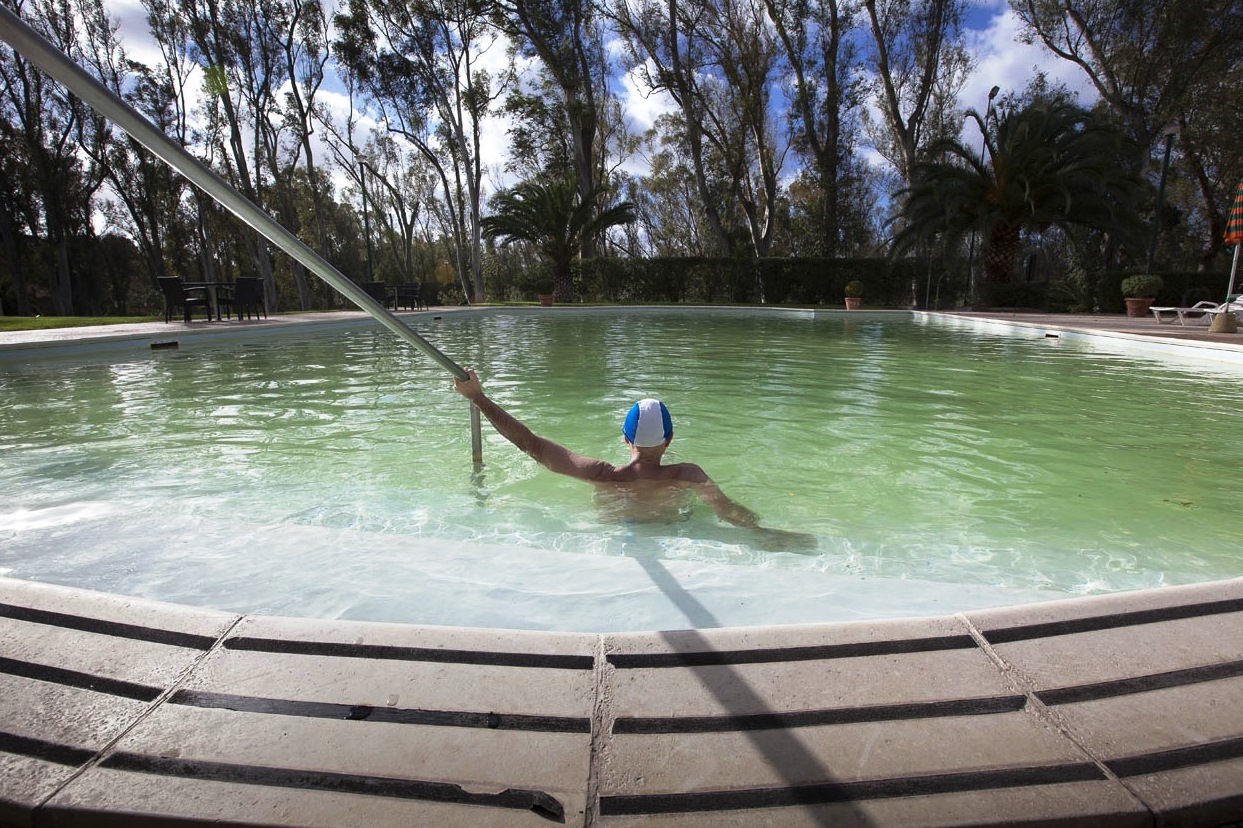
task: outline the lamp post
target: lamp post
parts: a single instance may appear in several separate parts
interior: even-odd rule
[[[993,101],[1000,91],[1000,87],[996,85],[991,88],[988,95],[986,109],[981,127],[982,135],[981,158],[982,162],[987,148],[987,119],[993,108]],[[968,270],[969,274],[969,289],[968,294],[974,302],[975,289],[974,255],[977,235],[977,231],[973,229],[969,246]]]
[[[1153,267],[1158,238],[1161,225],[1161,217],[1173,141],[1178,134],[1179,130],[1177,126],[1168,126],[1161,132],[1165,139],[1164,156],[1153,223],[1153,229],[1145,269],[1145,274],[1151,274]]]

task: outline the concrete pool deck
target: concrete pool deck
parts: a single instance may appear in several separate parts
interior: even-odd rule
[[[0,577],[0,824],[53,826],[266,825],[297,826],[407,825],[744,826],[1237,826],[1243,823],[1243,579],[908,620],[616,634],[548,633],[243,616]],[[1243,337],[1122,318],[954,315],[1112,336],[1168,339],[1238,354]],[[181,322],[95,336],[167,337]],[[39,346],[0,335],[0,353]]]

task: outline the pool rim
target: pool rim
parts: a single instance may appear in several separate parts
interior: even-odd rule
[[[1012,814],[1050,825],[1076,825],[1091,817],[1114,825],[1219,824],[1243,812],[1243,723],[1222,703],[1216,719],[1192,718],[1197,691],[1243,693],[1243,653],[1227,651],[1243,629],[1243,578],[914,619],[634,633],[559,633],[239,615],[0,577],[5,629],[46,634],[2,637],[0,677],[23,691],[19,713],[0,727],[19,732],[0,745],[9,766],[46,774],[65,769],[53,785],[31,792],[18,772],[0,782],[0,823],[106,824],[137,817],[174,823],[219,818],[253,820],[255,801],[282,808],[285,824],[324,824],[324,809],[371,807],[427,817],[452,811],[461,824],[515,824],[524,811],[503,811],[500,823],[477,800],[447,805],[430,798],[380,802],[353,791],[276,787],[270,775],[284,767],[336,781],[361,773],[354,745],[377,748],[367,724],[320,725],[320,720],[223,711],[207,719],[186,719],[195,708],[176,702],[176,692],[198,686],[224,687],[244,674],[229,669],[246,652],[249,668],[273,673],[273,691],[295,696],[314,686],[349,701],[351,675],[383,677],[395,645],[416,649],[440,665],[442,686],[465,694],[484,675],[509,699],[499,717],[529,705],[530,686],[493,657],[502,649],[549,664],[528,671],[582,669],[591,679],[565,701],[566,713],[586,714],[591,732],[571,737],[574,757],[548,785],[568,824],[630,826],[660,813],[682,813],[680,825],[718,825],[726,813],[768,817],[777,825],[800,825],[842,807],[871,825],[952,824],[953,814]],[[931,759],[912,745],[889,778],[839,784],[832,775],[792,788],[762,784],[772,773],[744,756],[734,763],[752,785],[685,779],[636,795],[637,778],[679,775],[676,755],[705,755],[702,716],[689,716],[677,737],[643,737],[618,728],[631,706],[664,705],[663,697],[636,697],[626,689],[660,675],[702,691],[685,702],[695,710],[721,707],[705,677],[724,674],[749,681],[760,705],[780,709],[770,737],[812,743],[857,724],[800,725],[799,717],[823,715],[825,689],[850,687],[853,675],[876,667],[923,692],[938,661],[959,650],[937,650],[949,636],[994,677],[1022,709],[955,718],[954,722],[1012,723],[994,732],[1005,751],[956,759],[975,763],[968,779],[953,761],[968,729],[930,745]],[[202,768],[273,766],[263,780],[201,781],[178,774],[176,760],[158,751],[157,723],[180,722],[194,738],[210,742],[210,724],[254,719],[282,752],[276,759],[245,740],[227,740]],[[467,759],[438,783],[473,796],[499,787],[488,768],[498,755],[517,767],[531,761],[526,749],[499,737],[504,728],[454,732],[444,738]],[[133,671],[151,676],[155,697],[118,716],[114,693],[139,692],[117,677],[80,691],[85,640],[100,645],[97,672],[123,672],[146,657]],[[109,730],[96,745],[65,745],[60,722],[43,714],[48,687],[74,698],[79,719]],[[338,649],[307,665],[306,656],[238,647],[243,638],[284,641],[297,651],[316,641],[374,646],[364,662]],[[1014,754],[1047,737],[1068,760],[1015,766]],[[295,752],[300,732],[321,744],[325,733],[339,737],[337,751]],[[905,735],[935,733],[934,723],[910,725],[892,717],[882,730]],[[794,679],[778,688],[762,686],[762,673],[784,662]],[[551,766],[559,753],[557,738],[527,735]],[[1154,749],[1167,730],[1216,735]],[[855,668],[825,685],[824,664],[847,658]],[[1070,336],[1091,334],[1030,321],[1024,326]],[[842,764],[864,763],[868,755],[842,745]],[[1146,712],[1110,729],[1127,704]],[[658,748],[634,754],[624,746],[645,738]],[[36,675],[13,678],[17,660],[34,665]],[[782,707],[791,697],[808,697],[809,704]],[[1113,338],[1154,345],[1140,334]],[[914,820],[900,806],[919,805]]]

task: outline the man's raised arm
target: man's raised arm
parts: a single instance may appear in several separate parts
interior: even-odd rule
[[[455,380],[455,389],[474,404],[500,434],[529,456],[551,471],[587,481],[604,480],[614,469],[609,463],[579,455],[552,441],[535,434],[525,425],[485,395],[481,383],[473,369],[467,368],[468,380]]]

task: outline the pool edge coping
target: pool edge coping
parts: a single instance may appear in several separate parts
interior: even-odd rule
[[[998,790],[1020,793],[1043,790],[1068,792],[1099,770],[1098,784],[1113,792],[1111,825],[1150,825],[1167,817],[1187,819],[1192,824],[1219,824],[1243,811],[1243,722],[1218,723],[1234,732],[1214,742],[1120,756],[1101,755],[1091,728],[1069,714],[1109,704],[1112,699],[1173,692],[1202,683],[1228,682],[1237,694],[1243,671],[1223,671],[1222,664],[1243,663],[1243,654],[1232,662],[1221,661],[1222,630],[1208,622],[1228,619],[1234,632],[1243,614],[1243,578],[1082,597],[923,618],[621,633],[550,632],[274,617],[220,612],[150,600],[0,577],[0,589],[31,594],[33,605],[50,595],[59,594],[40,621],[18,621],[23,624],[53,622],[70,606],[92,603],[113,631],[152,624],[173,634],[195,635],[185,627],[220,626],[204,653],[220,653],[231,633],[256,627],[281,640],[336,638],[343,644],[360,637],[430,640],[429,650],[444,649],[445,641],[457,640],[462,660],[485,660],[497,641],[519,643],[527,655],[583,657],[588,650],[592,660],[591,743],[586,751],[582,794],[567,795],[580,809],[571,821],[582,825],[627,824],[626,808],[667,807],[704,808],[702,825],[716,824],[720,811],[701,794],[671,791],[648,800],[617,790],[609,743],[622,741],[611,729],[618,717],[610,698],[619,691],[616,670],[700,671],[782,661],[818,663],[827,658],[860,658],[888,652],[892,658],[908,657],[920,647],[886,650],[884,644],[900,631],[906,640],[954,640],[966,648],[965,635],[1025,701],[1024,711],[1056,740],[1066,740],[1069,752],[1088,757],[1082,769],[1051,781],[1038,774],[1020,778],[1005,764],[996,771],[1011,780],[995,787],[952,789],[953,780],[936,783],[952,786],[931,797],[971,796],[994,797]],[[117,788],[114,801],[92,805],[98,789],[81,799],[73,798],[80,780],[88,788],[101,773],[114,782],[139,778],[99,767],[140,724],[168,705],[173,692],[197,676],[205,658],[181,667],[149,708],[100,748],[69,778],[37,802],[17,803],[12,792],[0,789],[0,820],[29,820],[29,824],[91,824],[133,811],[144,797],[159,799],[161,781],[172,778],[144,771],[135,789]],[[1169,668],[1103,682],[1118,686],[1103,690],[1101,681],[1077,681],[1073,675],[1051,690],[1043,685],[1049,677],[1025,663],[1046,658],[1039,651],[1082,639],[1093,647],[1118,645],[1110,630],[1143,631],[1135,646],[1136,658],[1144,651],[1157,660],[1163,657],[1162,634],[1182,635],[1208,652],[1197,665],[1171,664]],[[166,804],[156,819],[203,819],[228,811],[229,802],[187,803],[184,812]],[[314,796],[290,795],[289,807],[299,815],[279,824],[318,824],[315,809],[324,804]],[[763,798],[748,800],[718,790],[717,796],[737,802],[740,808],[762,807],[777,819],[802,809]],[[1102,333],[1039,323],[992,320],[988,322],[1035,330],[1052,329],[1093,337]],[[910,824],[906,817],[885,816],[885,798],[870,823],[878,826]],[[1146,346],[1158,338],[1115,332],[1112,337]],[[1065,814],[1042,824],[1077,824],[1082,815]],[[844,637],[846,651],[827,650],[823,640]],[[830,786],[820,791],[829,803],[841,792]],[[1230,769],[1225,783],[1212,775],[1222,766]],[[1160,340],[1163,346],[1187,347],[1181,340]],[[741,653],[722,663],[719,650]],[[168,785],[174,797],[181,797],[180,782]],[[149,335],[135,334],[121,340],[148,340]],[[1202,770],[1210,781],[1191,782]],[[366,319],[350,319],[331,324],[355,324]],[[1243,354],[1243,349],[1227,345],[1224,350]],[[628,662],[617,657],[629,654],[639,658]],[[1183,675],[1200,669],[1199,679]],[[1195,607],[1213,607],[1197,616]],[[977,318],[937,314],[960,320]],[[52,663],[49,668],[72,671]],[[1179,600],[1199,596],[1206,600]]]

